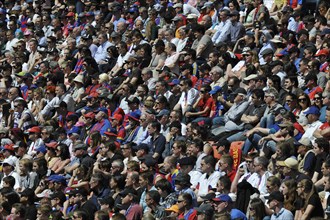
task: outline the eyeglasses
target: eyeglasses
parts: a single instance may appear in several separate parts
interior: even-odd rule
[[[243,55],[243,57],[248,57],[252,55],[250,54],[247,54]]]
[[[254,161],[246,160],[246,163],[252,163]]]
[[[286,100],[286,102],[292,102],[294,100]]]
[[[184,86],[184,84],[179,84],[180,86]]]
[[[322,97],[314,97],[315,100],[322,100],[324,98]]]
[[[180,203],[184,201],[185,200],[179,200],[176,202]]]
[[[199,91],[203,94],[207,93],[207,91],[203,90]]]
[[[45,135],[49,133],[46,132],[41,132],[41,134]]]
[[[124,147],[120,148],[123,150],[129,149],[127,146],[126,148]]]
[[[303,99],[298,99],[299,102],[304,102],[308,100],[305,98],[301,98]]]

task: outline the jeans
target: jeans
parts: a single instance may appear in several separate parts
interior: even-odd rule
[[[275,119],[274,115],[270,114],[269,115],[262,117],[260,121],[260,127],[266,128],[270,128],[268,129],[272,128],[272,126],[274,123]]]
[[[258,146],[258,144],[259,140],[263,137],[261,135],[257,134],[253,134],[252,137],[247,138],[244,144],[242,150],[242,152],[245,156],[253,147],[255,148],[259,151],[260,150]]]

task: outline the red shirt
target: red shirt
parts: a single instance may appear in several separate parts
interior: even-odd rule
[[[197,211],[194,209],[190,209],[186,214],[182,213],[178,216],[178,219],[191,220],[197,220]]]
[[[204,99],[200,99],[198,105],[198,107],[202,110],[203,110],[207,107],[210,109],[205,113],[200,116],[207,117],[209,116],[211,109],[212,111],[213,102],[214,102],[212,98],[213,97],[210,97],[206,100]]]

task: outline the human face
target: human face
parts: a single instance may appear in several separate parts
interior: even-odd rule
[[[248,54],[243,55],[243,57],[247,63],[251,63],[252,61],[252,54],[248,53]]]
[[[152,207],[151,206],[153,203],[153,201],[149,195],[147,193],[145,200],[148,207]]]
[[[133,182],[131,176],[133,175],[130,173],[128,173],[125,181],[126,182],[125,187],[129,187],[133,186]]]
[[[330,123],[330,111],[326,111],[326,118],[328,123]]]
[[[181,150],[177,145],[175,142],[172,147],[172,149],[173,155],[178,156],[176,155],[180,155],[181,151]]]
[[[202,160],[201,165],[201,169],[202,173],[207,173],[209,169],[209,165],[204,162],[206,161]]]
[[[182,210],[185,206],[185,201],[182,196],[179,196],[178,199],[177,204],[179,208],[179,210]]]
[[[126,158],[128,158],[129,157],[131,152],[129,147],[127,145],[123,145],[121,148],[123,156]]]
[[[324,191],[329,192],[330,190],[330,182],[328,177],[326,177],[324,183]]]
[[[323,149],[319,148],[318,144],[316,143],[315,142],[313,146],[313,150],[315,154],[316,155],[320,155],[323,151]]]
[[[256,159],[255,159],[253,163],[254,169],[256,173],[259,173],[261,169],[261,166]]]
[[[290,109],[293,109],[295,107],[296,103],[294,99],[290,96],[287,96],[285,102],[286,100],[286,103]]]
[[[297,189],[296,190],[298,194],[298,196],[302,196],[303,195],[303,191],[304,187],[303,187],[302,183],[298,183],[297,185]]]
[[[314,103],[317,105],[322,105],[322,102],[323,98],[321,94],[321,96],[318,94],[317,93],[314,97]]]
[[[148,127],[148,131],[150,135],[153,135],[155,133],[156,129],[154,128],[149,124]]]
[[[170,172],[171,170],[171,164],[169,163],[169,159],[167,158],[165,158],[164,163],[164,168],[165,172]]]
[[[272,94],[266,93],[264,97],[264,100],[266,104],[269,104],[273,101],[274,97]]]
[[[270,183],[272,182],[267,181],[266,186],[268,192],[270,193],[274,191],[274,186]]]
[[[289,189],[283,182],[280,187],[280,191],[284,196],[288,194],[289,190]]]

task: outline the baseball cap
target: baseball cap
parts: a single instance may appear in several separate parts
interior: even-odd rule
[[[165,209],[165,211],[179,213],[180,211],[178,205],[174,204],[176,205],[173,205],[169,208]]]
[[[123,118],[121,114],[114,114],[113,117],[110,118],[113,120],[118,120],[116,121],[121,122],[122,118]]]
[[[314,106],[310,106],[308,110],[305,112],[303,113],[306,115],[312,114],[319,115],[320,115],[320,112],[318,107]]]
[[[66,180],[64,176],[58,175],[52,175],[48,177],[48,181],[59,183],[61,183],[65,185],[66,185]]]
[[[74,17],[75,16],[74,12],[70,12],[66,14],[66,17]]]
[[[171,86],[177,85],[181,82],[180,81],[179,79],[174,79],[169,83],[167,84]]]
[[[274,52],[272,49],[268,48],[264,50],[261,52],[262,57],[263,56],[268,55],[270,54],[273,54]]]
[[[232,93],[237,95],[238,94],[247,95],[247,93],[245,89],[243,88],[238,88],[233,92],[235,93]]]
[[[100,107],[94,112],[96,113],[101,112],[99,111],[106,113],[104,114],[108,114],[108,110],[104,107]]]
[[[313,146],[312,145],[311,140],[309,139],[310,138],[305,137],[301,138],[298,142],[302,145],[309,147]]]
[[[40,127],[36,126],[33,126],[35,127],[30,127],[32,128],[28,129],[28,133],[40,133],[41,131]]]
[[[194,209],[196,210],[198,214],[204,214],[210,217],[213,216],[214,211],[213,207],[209,204],[203,204],[198,207]]]
[[[290,158],[285,159],[287,160],[281,161],[277,161],[277,165],[279,166],[286,167],[297,170],[298,168],[298,161],[296,159]]]
[[[39,146],[36,150],[36,152],[40,152],[44,154],[48,151],[47,150],[45,146],[43,145]]]
[[[166,109],[162,109],[156,116],[157,117],[161,117],[165,115],[167,115],[167,117],[170,113],[170,111]]]
[[[218,202],[232,202],[232,200],[230,196],[226,194],[221,194],[212,199],[213,201]]]
[[[217,93],[221,91],[222,88],[219,86],[214,86],[213,89],[208,93],[212,95]]]
[[[133,120],[135,121],[139,121],[140,117],[140,114],[138,112],[134,111],[134,112],[129,113],[128,117]]]
[[[94,119],[95,117],[95,113],[91,112],[89,112],[85,114],[84,115],[85,118],[90,118]]]
[[[77,144],[74,148],[74,151],[82,149],[85,150],[87,149],[87,145],[82,143]]]
[[[322,49],[318,51],[315,55],[316,56],[323,56],[321,55],[328,56],[329,54],[329,50],[327,49]]]
[[[13,158],[11,157],[7,158],[5,158],[2,163],[3,165],[6,164],[7,164],[14,167],[15,166],[15,162]]]
[[[10,151],[14,151],[14,146],[13,148],[14,144],[7,144],[5,145],[0,148],[2,152],[3,151],[7,150]]]

